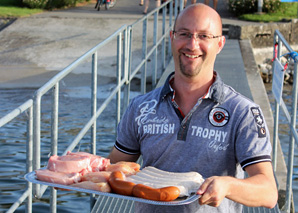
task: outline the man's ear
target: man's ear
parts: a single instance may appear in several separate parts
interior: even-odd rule
[[[173,38],[173,30],[170,30],[170,37],[172,41]]]
[[[225,36],[221,36],[219,41],[218,44],[218,48],[219,46],[217,54],[219,54],[223,48],[225,44],[226,41]]]

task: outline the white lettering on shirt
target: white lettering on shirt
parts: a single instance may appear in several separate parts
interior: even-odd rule
[[[148,125],[143,125],[143,133],[146,134],[173,134],[174,132],[174,126],[176,125],[172,124],[146,124]]]
[[[150,134],[172,134],[174,133],[175,125],[174,123],[169,123],[169,120],[165,117],[158,117],[153,115],[156,115],[156,110],[155,108],[157,104],[157,100],[149,100],[151,101],[146,101],[139,105],[140,111],[140,115],[135,118],[136,123],[137,122],[139,134],[141,129],[143,130],[143,133]]]
[[[197,126],[191,126],[192,130],[191,135],[194,136],[201,137],[207,139],[216,141],[221,142],[225,142],[226,136],[227,136],[227,132],[219,130],[210,129]]]

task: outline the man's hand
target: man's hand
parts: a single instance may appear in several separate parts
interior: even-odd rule
[[[233,177],[227,176],[215,176],[207,178],[196,193],[202,196],[199,199],[199,203],[202,205],[206,204],[211,206],[218,207],[222,201],[225,197],[229,199],[247,206],[256,207],[262,206],[268,208],[273,208],[276,204],[278,196],[275,179],[273,173],[271,162],[262,162],[247,166],[245,169],[249,177],[242,179],[238,179]]]
[[[199,199],[199,203],[200,205],[204,205],[206,204],[214,207],[218,207],[222,201],[229,193],[229,185],[230,177],[222,177],[214,176],[205,180],[205,181],[201,186],[197,192],[197,194],[202,195]]]

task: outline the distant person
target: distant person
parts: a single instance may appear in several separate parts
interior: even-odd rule
[[[143,13],[143,14],[147,14],[149,6],[150,0],[145,0],[145,5]],[[155,6],[156,8],[160,6],[161,5],[161,1],[159,0],[155,0]],[[144,4],[144,0],[141,0],[139,4],[141,6],[143,6]]]
[[[186,7],[187,1],[188,0],[184,0],[184,9]],[[196,2],[196,0],[191,0],[191,4],[195,4]]]
[[[216,10],[217,8],[217,6],[218,0],[213,0],[213,9]],[[209,5],[209,0],[204,0],[204,3],[207,5]]]

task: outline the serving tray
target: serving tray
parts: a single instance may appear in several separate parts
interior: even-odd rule
[[[121,195],[113,193],[100,192],[100,191],[81,188],[68,185],[59,184],[48,182],[41,181],[36,179],[36,175],[35,171],[28,173],[24,176],[27,181],[37,184],[45,185],[58,188],[71,190],[100,195],[106,196],[123,199],[135,201],[149,204],[158,205],[186,205],[191,203],[195,201],[199,198],[199,195],[195,194],[193,194],[187,197],[177,198],[176,200],[167,202],[155,201],[140,198],[129,196]]]

